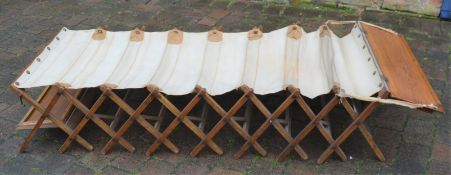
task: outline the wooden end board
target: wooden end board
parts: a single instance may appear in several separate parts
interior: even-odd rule
[[[51,112],[53,114],[59,119],[66,122],[66,119],[69,115],[73,109],[73,107],[69,101],[64,97],[59,99],[54,107]],[[17,126],[17,129],[21,130],[24,129],[32,129],[36,123],[39,118],[41,113],[31,106],[27,113],[26,113]],[[47,86],[43,91],[36,101],[43,105],[43,107],[47,107],[47,106],[51,99],[57,92],[57,88],[53,86]],[[46,119],[42,124],[41,128],[57,128],[50,120]],[[69,90],[67,91],[77,97],[80,94],[81,90]]]
[[[391,97],[416,104],[433,105],[438,108],[429,108],[440,112],[444,112],[444,109],[439,99],[431,85],[411,49],[402,35],[369,24],[361,23],[374,55],[375,55],[377,62],[387,82]]]

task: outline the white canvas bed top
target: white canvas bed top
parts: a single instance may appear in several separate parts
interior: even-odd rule
[[[208,32],[193,33],[183,32],[183,39],[181,43],[173,44],[168,42],[168,36],[173,31],[157,32],[145,32],[142,41],[134,41],[130,40],[131,31],[113,32],[107,31],[104,39],[95,41],[92,37],[96,30],[71,30],[64,28],[58,33],[54,39],[17,80],[14,85],[20,88],[28,88],[52,85],[58,83],[65,84],[72,89],[95,87],[105,84],[111,84],[116,85],[115,89],[140,88],[150,84],[159,87],[162,92],[171,95],[181,95],[189,93],[198,85],[205,88],[210,95],[219,95],[233,90],[245,84],[253,89],[255,93],[263,95],[280,91],[289,85],[299,88],[302,94],[310,98],[329,93],[334,86],[338,86],[348,95],[368,97],[382,89],[384,83],[379,75],[378,69],[373,57],[362,36],[362,31],[358,26],[354,27],[350,33],[343,37],[339,37],[329,30],[327,35],[322,35],[320,29],[307,33],[299,27],[300,38],[296,39],[286,35],[290,30],[289,26],[262,35],[260,39],[248,39],[248,32],[232,33],[222,33],[222,41],[212,41],[208,39]]]

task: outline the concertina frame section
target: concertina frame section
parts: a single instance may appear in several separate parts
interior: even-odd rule
[[[93,146],[78,135],[90,119],[111,137],[100,153],[106,154],[116,142],[131,153],[136,149],[122,137],[133,122],[137,122],[157,139],[147,150],[148,155],[152,155],[161,144],[165,145],[171,152],[178,153],[180,149],[167,138],[180,123],[185,125],[202,140],[191,152],[191,156],[197,156],[206,145],[219,155],[223,154],[221,147],[214,142],[213,138],[225,124],[230,124],[235,131],[247,141],[233,156],[240,159],[251,146],[264,157],[267,151],[256,141],[272,125],[289,144],[277,157],[280,162],[293,150],[303,159],[308,159],[307,153],[298,145],[315,127],[330,145],[316,162],[323,163],[333,152],[337,153],[342,160],[346,160],[346,156],[340,146],[354,130],[359,129],[380,161],[385,159],[364,122],[379,103],[385,103],[443,112],[443,107],[402,36],[393,31],[360,21],[328,21],[316,31],[307,33],[299,25],[292,25],[265,34],[257,27],[248,32],[224,33],[215,29],[208,32],[190,33],[175,29],[164,32],[146,32],[139,28],[126,32],[110,32],[103,28],[75,31],[63,28],[46,48],[10,87],[33,106],[40,114],[36,123],[22,145],[20,151],[24,152],[39,128],[48,119],[67,134],[68,138],[60,148],[61,153],[65,152],[74,140],[90,151]],[[336,140],[332,136],[320,122],[340,101],[353,121]],[[202,101],[222,117],[207,134],[197,126],[187,114]],[[297,104],[311,120],[300,133],[293,138],[285,123],[281,124],[279,117],[293,104]],[[96,112],[106,99],[110,99],[129,116],[125,123],[116,131],[105,123]],[[162,107],[177,117],[162,131],[155,125],[151,125],[142,113],[153,100],[161,102]],[[235,115],[246,104],[251,104],[257,108],[266,119],[252,135],[240,124]],[[83,118],[73,127],[67,125],[51,112],[61,98],[83,113]],[[135,89],[144,87],[149,93],[135,110],[122,98],[115,93],[114,89]],[[285,90],[288,96],[275,111],[271,112],[256,96],[269,94]],[[227,112],[212,96],[224,94],[235,89],[241,91],[242,95]],[[99,87],[102,93],[89,109],[81,100],[74,91]],[[331,93],[336,94],[316,115],[302,98],[312,98]],[[53,91],[44,105],[29,95],[22,89],[47,86]],[[194,98],[182,109],[177,108],[166,95],[185,95],[193,92]],[[329,25],[351,24],[355,24],[350,33],[340,38],[329,29]],[[359,111],[348,100],[355,99],[369,102],[363,110]],[[383,39],[390,39],[392,45],[387,46]],[[395,64],[407,64],[401,68]]]

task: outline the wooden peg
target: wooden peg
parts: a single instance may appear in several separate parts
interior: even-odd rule
[[[54,84],[57,85],[55,86],[66,89],[71,87],[72,86],[68,83],[61,83],[59,82]]]
[[[156,92],[159,92],[159,88],[157,86],[153,85],[146,85],[146,87],[149,92],[154,92],[152,93]]]
[[[296,39],[296,40],[301,38],[302,34],[301,29],[301,27],[295,24],[288,26],[287,36],[291,38]]]
[[[92,37],[93,40],[104,40],[106,36],[107,30],[103,27],[98,27],[93,34]]]
[[[194,93],[198,93],[202,96],[205,95],[206,91],[206,89],[199,85],[196,85],[193,91]]]
[[[117,86],[119,85],[110,83],[106,83],[102,85],[101,84],[100,89],[106,90],[109,89],[113,89],[119,87]]]
[[[340,83],[335,82],[332,88],[332,91],[337,94],[341,91],[341,87]]]
[[[255,27],[253,29],[248,32],[248,39],[251,40],[255,40],[259,39],[263,36],[263,32],[259,29],[261,28]]]
[[[140,28],[136,27],[135,29],[131,31],[130,37],[130,41],[134,41],[138,42],[143,41],[144,37],[144,33],[145,33],[143,28]]]
[[[329,28],[325,25],[322,25],[319,30],[320,30],[320,37],[329,36],[330,37],[331,36]]]
[[[168,33],[168,43],[171,44],[181,44],[183,41],[183,31],[180,30],[176,28],[171,30]]]
[[[244,92],[253,92],[253,89],[247,86],[247,85],[243,85],[238,88]]]
[[[205,88],[201,87],[203,86],[197,85],[196,84],[194,91],[192,92],[196,93],[199,92],[203,90],[204,91],[206,91]]]
[[[300,94],[299,90],[300,92],[300,89],[295,87],[292,85],[288,85],[286,89],[290,92],[294,92],[298,93],[299,92]]]
[[[222,41],[223,32],[222,32],[217,29],[212,29],[214,30],[210,30],[208,33],[208,40],[211,42],[218,42]]]

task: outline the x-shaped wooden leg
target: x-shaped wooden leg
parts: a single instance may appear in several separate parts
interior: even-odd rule
[[[283,160],[291,151],[295,146],[299,144],[299,142],[303,140],[315,127],[315,126],[320,125],[320,123],[321,119],[325,117],[338,103],[338,97],[334,96],[328,103],[323,108],[314,119],[311,120],[304,128],[288,145],[277,157],[277,161],[283,161]]]
[[[162,136],[158,137],[158,138],[149,148],[145,154],[149,155],[153,154],[162,142],[166,140],[170,133],[172,133],[181,121],[201,139],[204,140],[206,137],[205,133],[200,130],[194,123],[185,116],[188,114],[201,99],[201,94],[207,93],[204,91],[206,90],[202,90],[197,92],[195,96],[182,111],[181,111],[164,96],[160,93],[155,94],[157,99],[170,111],[177,117],[171,122],[171,123],[164,131]],[[223,155],[223,150],[214,142],[211,140],[207,142],[207,143],[211,149],[219,155]],[[150,92],[157,87],[149,87]]]
[[[261,101],[257,98],[255,94],[252,93],[248,96],[253,103],[263,114],[266,118],[265,122],[264,122],[246,142],[239,150],[239,151],[234,154],[234,158],[238,159],[249,149],[250,145],[254,144],[257,139],[268,129],[271,123],[287,142],[292,142],[292,137],[286,131],[283,126],[279,123],[278,118],[294,101],[294,96],[296,92],[292,92],[280,106],[272,113],[267,109]],[[297,152],[301,158],[305,159],[309,158],[305,152],[299,145],[295,145],[294,147]]]
[[[374,140],[369,130],[363,122],[358,124],[358,127],[367,142],[373,150],[376,155],[380,161],[385,161],[385,158],[382,152],[377,145]],[[354,120],[358,117],[358,113],[355,111],[354,111],[352,107],[346,98],[341,98],[341,101],[344,107],[349,114],[352,119]]]
[[[102,154],[106,154],[117,140],[119,138],[124,134],[133,123],[135,121],[141,125],[150,133],[157,138],[161,137],[161,133],[143,118],[141,114],[148,106],[155,97],[156,94],[159,94],[158,90],[151,90],[149,94],[143,101],[136,110],[131,107],[108,87],[105,86],[101,87],[102,92],[106,92],[106,95],[129,115],[130,115],[126,122],[122,126],[118,131],[103,148],[101,151]],[[179,149],[170,141],[166,139],[163,143],[174,153],[178,153]]]
[[[298,104],[303,110],[309,118],[311,120],[313,120],[317,117],[316,116],[312,110],[307,104],[304,100],[299,92],[295,94],[295,98]],[[317,123],[315,123],[316,128],[320,131],[321,134],[329,144],[331,144],[335,141],[334,140],[332,136],[329,132],[327,132],[323,125],[319,122],[320,121],[319,119]],[[347,160],[346,156],[342,149],[339,147],[338,146],[336,152],[340,158],[344,161]],[[287,91],[294,92],[297,90],[295,88],[289,87]]]
[[[28,146],[35,134],[42,124],[46,117],[50,120],[59,128],[64,132],[69,135],[73,132],[71,128],[67,126],[64,122],[58,119],[50,112],[60,96],[63,94],[60,90],[51,100],[51,101],[47,107],[47,108],[43,107],[40,103],[37,102],[30,96],[22,90],[18,88],[13,85],[10,86],[10,87],[12,91],[16,92],[20,96],[22,97],[28,102],[38,111],[42,114],[35,126],[34,126],[32,130],[26,138],[20,149],[20,152],[24,152]],[[90,151],[93,150],[93,146],[86,141],[86,140],[79,136],[75,136],[75,140],[79,143],[85,148]]]
[[[252,93],[251,89],[245,87],[244,93],[240,99],[233,105],[231,109],[227,112],[209,95],[205,92],[202,96],[205,101],[222,117],[220,121],[218,121],[216,125],[212,128],[205,138],[191,151],[191,156],[195,157],[199,154],[201,150],[205,147],[206,143],[212,140],[215,135],[223,128],[226,123],[229,123],[232,127],[235,130],[245,139],[249,139],[250,135],[232,118],[238,110],[247,102],[249,93]],[[266,156],[267,152],[259,143],[255,142],[253,145],[255,150],[261,155]],[[204,89],[200,88],[202,87],[197,87],[196,90],[198,92]]]
[[[379,102],[371,102],[362,112],[359,116],[356,117],[353,121],[343,132],[335,141],[335,142],[330,145],[321,155],[318,159],[317,162],[318,164],[322,164],[333,152],[336,148],[344,142],[352,133],[352,132],[360,126],[362,126],[364,122],[369,116],[376,108],[379,104]],[[388,97],[388,92],[385,90],[383,90],[379,92],[378,97],[381,98],[386,98],[387,95]]]
[[[22,153],[25,152],[25,151],[40,127],[44,121],[46,117],[50,114],[50,112],[55,105],[58,100],[59,100],[61,96],[61,92],[59,90],[52,98],[50,102],[43,112],[41,114],[36,124],[32,129],[28,135],[25,139],[19,151]]]
[[[98,117],[95,113],[98,109],[103,103],[107,97],[106,94],[109,92],[103,92],[101,95],[90,109],[87,107],[81,102],[76,98],[71,95],[71,94],[64,90],[63,91],[63,95],[78,109],[83,113],[85,114],[85,115],[77,126],[75,127],[73,132],[69,136],[61,147],[60,146],[59,152],[62,153],[66,151],[69,147],[73,140],[79,133],[82,130],[89,120],[91,120],[103,130],[110,136],[113,137],[116,133],[113,129],[108,126],[103,120]],[[134,152],[136,150],[135,149],[129,142],[122,138],[119,138],[119,143],[126,149],[130,152]]]

